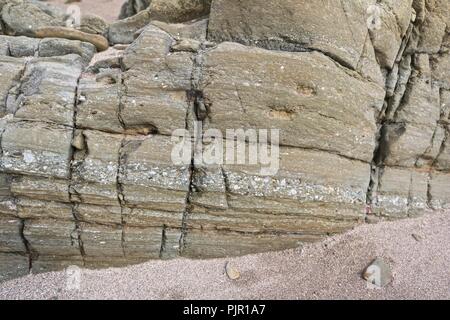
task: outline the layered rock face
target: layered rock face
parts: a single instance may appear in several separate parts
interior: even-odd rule
[[[29,273],[59,269],[73,264],[88,267],[122,266],[151,259],[180,257],[203,258],[229,256],[290,248],[353,228],[360,223],[414,216],[426,211],[450,208],[450,10],[448,0],[317,1],[295,0],[212,0],[210,19],[170,24],[171,19],[147,22],[158,1],[144,1],[146,10],[111,25],[105,32],[126,43],[141,23],[137,38],[123,51],[103,60],[92,43],[75,40],[27,37],[27,30],[6,20],[12,7],[3,5],[1,27],[22,32],[0,36],[0,280]],[[279,129],[279,139],[269,138],[270,143],[279,142],[279,171],[266,175],[261,165],[231,162],[208,163],[196,161],[197,151],[212,152],[211,130],[221,134],[223,145],[234,145],[236,137],[227,136],[227,129]],[[174,14],[183,7],[191,13],[178,15],[189,19],[209,12],[209,1],[183,1],[191,4],[167,10]],[[192,148],[186,164],[174,163],[172,154],[181,138]],[[258,145],[248,136],[246,148],[257,153]],[[189,138],[171,136],[179,128],[191,133]],[[133,26],[124,33],[121,25]]]

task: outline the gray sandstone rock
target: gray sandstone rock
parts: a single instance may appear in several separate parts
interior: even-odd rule
[[[23,276],[27,275],[29,272],[29,260],[27,256],[19,254],[13,253],[0,253],[0,282],[6,281]]]
[[[232,256],[240,256],[252,253],[257,253],[297,247],[305,240],[304,236],[294,234],[290,235],[262,234],[258,235],[241,233],[237,233],[226,231],[193,230],[186,235],[185,240],[184,248],[182,252],[182,256],[186,256],[192,258],[212,258]],[[315,240],[319,240],[318,236]]]
[[[7,123],[2,136],[1,142],[2,156],[0,166],[1,172],[15,173],[27,175],[33,175],[46,177],[67,178],[69,174],[69,165],[71,153],[71,130],[65,126],[46,124],[42,122],[22,121]]]
[[[57,271],[72,265],[92,268],[129,265],[151,259],[224,257],[291,248],[354,228],[359,223],[415,216],[429,210],[450,209],[450,117],[450,18],[447,0],[350,1],[261,1],[213,0],[209,19],[195,20],[209,12],[209,1],[153,1],[148,8],[131,17],[111,24],[108,33],[110,44],[131,44],[99,54],[91,43],[57,38],[36,39],[24,36],[0,36],[0,281],[34,272]],[[261,164],[247,165],[226,162],[213,164],[198,162],[199,148],[212,155],[214,150],[209,128],[224,135],[227,129],[280,129],[279,170],[270,176]],[[64,13],[44,3],[14,0],[0,2],[1,17],[4,34],[24,35],[45,25],[58,26],[64,23]],[[195,147],[184,164],[172,162],[172,151],[178,141],[170,136],[177,128],[200,134],[185,141],[187,146]],[[86,17],[83,31],[102,34],[105,26],[101,19]],[[372,10],[380,9],[380,28],[370,28]],[[249,135],[245,144],[247,150],[258,150]],[[234,138],[222,137],[223,144],[234,142]],[[196,131],[199,120],[203,131]],[[29,20],[31,29],[23,22]]]
[[[137,208],[175,212],[183,212],[186,205],[185,201],[189,190],[190,176],[189,166],[178,166],[171,163],[171,151],[174,144],[169,137],[155,135],[128,141],[123,151],[126,156],[126,160],[123,164],[120,174],[119,179],[123,192],[126,204],[133,208]]]
[[[73,107],[78,78],[82,69],[82,59],[77,55],[65,55],[67,56],[31,59],[26,65],[19,93],[13,102],[14,106],[14,115],[16,118],[30,121],[45,121],[63,125],[73,125]]]
[[[203,95],[210,111],[208,127],[220,129],[225,133],[226,128],[268,128],[281,129],[280,140],[281,145],[328,150],[352,158],[370,161],[375,146],[374,135],[376,131],[375,114],[383,105],[384,89],[363,79],[359,75],[337,65],[326,56],[320,53],[284,53],[247,47],[231,43],[224,43],[206,53],[204,59],[202,82]],[[249,71],[243,74],[242,67]],[[347,91],[349,84],[352,89]]]
[[[174,23],[189,21],[195,19],[204,17],[209,14],[212,0],[152,0],[148,8],[148,10],[153,20],[157,20]]]
[[[119,205],[116,185],[120,151],[122,143],[123,137],[104,133],[97,131],[92,131],[86,130],[82,132],[86,142],[85,150],[76,151],[72,165],[72,178],[71,191],[76,195],[77,201],[88,204],[103,205]]]
[[[392,69],[397,58],[398,53],[402,44],[402,40],[408,31],[408,28],[413,19],[412,0],[396,1],[388,0],[385,0],[377,2],[376,6],[380,11],[380,15],[378,18],[381,24],[376,28],[370,29],[369,34],[381,67]]]
[[[49,10],[44,8],[36,2],[34,2],[23,0],[12,0],[5,4],[2,9],[0,18],[3,22],[4,32],[9,35],[23,35],[32,36],[34,31],[35,30],[42,27],[55,26],[63,26],[64,22],[63,18],[60,14],[56,14],[55,11]]]
[[[436,172],[431,174],[430,181],[430,186],[429,188],[431,200],[430,203],[431,208],[436,209],[449,209],[450,207],[449,203],[450,197],[448,192],[450,184],[448,177],[448,167],[446,172]]]
[[[2,76],[2,80],[0,83],[0,116],[4,116],[9,113],[12,113],[13,109],[12,102],[15,98],[20,87],[20,82],[25,65],[25,60],[15,58],[0,56],[0,72]]]
[[[147,3],[136,3],[132,0],[124,5],[120,17],[124,19],[111,24],[109,28],[109,41],[111,45],[122,43],[131,43],[134,39],[133,34],[154,20],[171,23],[177,23],[186,22],[205,17],[209,12],[211,0],[171,0],[167,1],[155,0],[149,1],[148,8],[144,9]],[[201,25],[195,24],[194,28],[191,32],[196,34],[201,32]],[[128,11],[129,6],[137,8]]]
[[[190,39],[196,40],[201,42],[206,40],[206,36],[208,23],[208,19],[203,19],[182,23],[167,23],[160,21],[152,21],[151,24],[167,32],[173,37],[177,39],[181,38]]]
[[[69,184],[67,180],[61,179],[31,176],[16,176],[11,180],[10,191],[15,197],[24,197],[28,199],[28,205],[32,204],[32,200],[40,200],[61,202],[66,203],[70,202],[68,190],[69,188]]]
[[[108,38],[110,45],[121,44],[128,44],[133,42],[134,38],[134,33],[140,29],[144,27],[149,23],[151,19],[149,14],[147,10],[144,10],[135,15],[122,20],[117,21],[110,24],[108,31]]]
[[[80,56],[85,66],[89,64],[96,51],[95,47],[90,43],[73,40],[54,38],[37,39],[21,36],[17,37],[9,36],[0,36],[0,56],[8,56],[20,58],[23,57],[52,57],[72,54],[76,54]]]
[[[73,40],[50,38],[45,38],[40,41],[39,46],[39,56],[44,57],[61,56],[71,54],[75,54],[79,55],[82,59],[83,65],[88,65],[92,58],[96,52],[95,46],[90,43],[86,42],[82,42],[77,40]]]
[[[79,29],[80,31],[88,33],[104,35],[106,34],[109,26],[107,22],[102,18],[96,15],[90,14],[86,14],[81,17],[81,19]]]
[[[231,0],[215,0],[212,4],[208,34],[208,38],[213,41],[233,41],[274,50],[299,51],[304,51],[309,49],[323,52],[348,67],[356,68],[362,52],[368,34],[366,12],[369,5],[375,2],[368,0],[355,2],[351,1],[338,2],[330,0],[325,1],[291,0],[286,1],[268,0],[247,1]],[[342,27],[336,28],[337,24]]]
[[[319,151],[311,151],[285,147],[280,150],[281,160],[279,173],[273,177],[260,176],[258,166],[250,167],[229,165],[200,167],[194,174],[193,183],[197,192],[192,193],[190,202],[193,206],[187,223],[189,228],[205,230],[224,229],[239,232],[260,234],[266,232],[279,234],[300,232],[305,239],[316,239],[322,234],[330,234],[340,232],[355,225],[361,220],[365,202],[365,195],[369,182],[368,178],[369,166],[362,162],[354,161]],[[335,163],[332,169],[316,161],[323,158],[325,163]]]
[[[119,15],[119,19],[124,19],[132,16],[147,8],[149,8],[148,7],[152,1],[153,0],[128,0],[122,5],[121,10]]]
[[[147,9],[150,13],[153,19],[169,22],[182,22],[187,21],[208,15],[211,3],[212,0],[134,0],[128,0],[123,5],[118,19],[124,19],[132,16],[142,11]]]
[[[1,221],[0,235],[0,252],[17,253],[23,253],[27,251],[22,240],[21,235],[21,226],[22,222],[20,220],[13,217],[2,217],[0,221]]]
[[[107,77],[98,78],[96,74],[88,73],[83,74],[79,82],[78,92],[77,117],[77,126],[81,128],[100,130],[110,132],[122,132],[123,128],[118,115],[120,102],[121,86],[121,79],[120,70],[116,69],[110,69]]]
[[[394,219],[403,218],[409,216],[414,216],[423,212],[427,208],[428,174],[423,172],[418,172],[412,169],[398,168],[391,168],[387,167],[383,169],[383,173],[380,178],[379,184],[374,201],[373,213],[388,219]]]

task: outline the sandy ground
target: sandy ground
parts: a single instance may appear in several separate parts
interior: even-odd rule
[[[60,7],[65,8],[70,5],[78,5],[81,10],[81,14],[89,13],[90,14],[95,14],[103,17],[106,21],[111,22],[117,20],[122,4],[127,0],[82,0],[78,2],[74,2],[66,4],[66,0],[46,0],[47,3],[56,5]]]
[[[330,238],[323,242],[306,245],[302,248],[280,252],[254,255],[237,258],[196,261],[184,259],[168,261],[155,261],[120,269],[109,269],[96,271],[82,270],[79,289],[69,289],[65,271],[28,276],[10,281],[0,285],[0,299],[450,299],[450,213],[434,213],[415,219],[380,223],[376,225],[363,225],[345,234]],[[370,289],[361,277],[361,271],[376,257],[383,257],[392,267],[394,279],[392,283],[382,289]],[[235,281],[229,280],[224,271],[224,266],[228,261],[241,272],[241,278]]]

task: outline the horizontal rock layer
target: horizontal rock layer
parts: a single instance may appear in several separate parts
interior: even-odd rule
[[[95,47],[87,42],[50,38],[38,39],[21,36],[0,36],[0,281],[29,272],[41,272],[77,265],[89,267],[119,266],[153,259],[178,257],[209,258],[285,249],[351,229],[360,223],[413,216],[431,209],[450,208],[450,116],[450,24],[448,3],[443,0],[362,1],[350,3],[303,1],[260,1],[252,2],[213,0],[209,20],[194,21],[189,24],[148,23],[147,11],[116,23],[118,42],[133,42],[123,51],[111,50],[112,56],[95,56]],[[223,156],[221,146],[236,144],[236,136],[227,136],[227,129],[242,129],[248,157],[259,152],[248,129],[279,129],[279,139],[270,134],[268,142],[279,143],[278,170],[269,175],[264,165],[198,161],[198,153]],[[0,11],[8,34],[28,34],[8,18],[22,1],[17,0]],[[172,157],[182,137],[189,150],[186,163],[176,164]],[[176,129],[185,129],[191,137],[170,136]],[[136,41],[132,29],[141,23]],[[61,19],[54,13],[45,19]],[[128,30],[130,19],[137,22]]]

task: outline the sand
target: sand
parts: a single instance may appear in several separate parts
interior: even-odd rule
[[[228,259],[200,260],[179,259],[168,261],[152,261],[144,264],[123,268],[92,271],[82,270],[78,290],[67,286],[67,279],[65,271],[28,276],[0,284],[0,299],[450,299],[450,213],[431,213],[419,218],[361,226],[345,234],[333,237],[321,242],[306,245],[301,248],[282,252],[268,253]],[[361,277],[361,271],[376,257],[381,257],[391,265],[394,280],[383,289],[371,289]],[[228,261],[242,273],[238,280],[232,281],[225,274],[225,266]]]
[[[46,2],[57,6],[65,9],[70,5],[75,5],[79,6],[81,10],[81,14],[95,14],[104,18],[106,21],[111,22],[117,20],[119,15],[121,6],[127,0],[82,0],[78,2],[74,2],[66,4],[66,0],[47,0]]]

